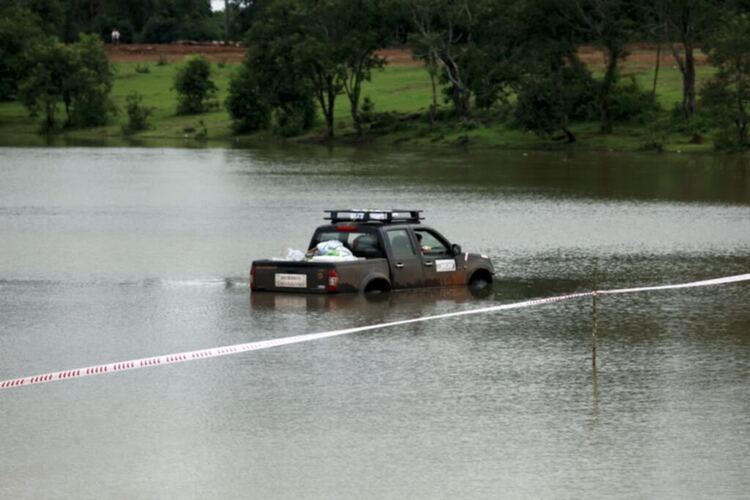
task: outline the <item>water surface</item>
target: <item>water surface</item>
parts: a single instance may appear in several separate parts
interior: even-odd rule
[[[681,282],[750,271],[750,165],[744,157],[616,154],[469,153],[301,148],[242,150],[47,148],[1,148],[0,161],[0,379],[159,354],[362,325],[586,289]],[[722,287],[605,297],[599,302],[595,333],[590,299],[502,313],[405,326],[225,358],[5,391],[0,396],[0,498],[579,498],[583,497],[742,498],[750,489],[747,468],[750,451],[750,285]],[[246,276],[251,259],[285,254],[288,248],[304,248],[324,209],[352,206],[422,208],[429,223],[466,249],[492,255],[498,282],[490,295],[477,297],[462,288],[403,292],[371,300],[360,296],[314,297],[249,293]],[[598,346],[597,370],[592,370],[592,333]]]

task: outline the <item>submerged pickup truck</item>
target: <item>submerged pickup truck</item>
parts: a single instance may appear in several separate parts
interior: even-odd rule
[[[308,248],[313,249],[323,242],[338,241],[352,253],[351,260],[316,258],[298,261],[271,259],[252,261],[250,275],[250,286],[252,291],[319,293],[366,292],[384,292],[392,289],[460,285],[483,287],[491,285],[494,271],[491,261],[487,256],[471,253],[464,253],[459,245],[453,244],[435,230],[421,224],[421,210],[327,210],[329,224],[317,227]]]

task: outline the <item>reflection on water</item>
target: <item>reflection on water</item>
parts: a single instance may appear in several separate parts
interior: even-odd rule
[[[750,183],[746,157],[525,153],[436,153],[411,151],[298,149],[261,150],[77,149],[0,148],[0,379],[104,362],[374,324],[590,289],[682,282],[748,272],[750,268]],[[740,498],[750,489],[746,466],[750,444],[750,285],[720,287],[579,299],[531,308],[406,325],[229,357],[6,391],[0,397],[0,498],[100,498],[103,491],[121,498],[183,497],[194,498],[579,498],[583,497]],[[424,208],[429,223],[467,250],[490,254],[498,274],[493,288],[480,297],[463,287],[362,295],[316,296],[251,293],[246,282],[249,262],[304,247],[327,207],[363,205]]]
[[[447,309],[455,309],[458,305],[466,303],[479,304],[479,299],[487,299],[491,297],[492,292],[491,288],[476,289],[463,286],[459,287],[430,288],[415,290],[402,290],[385,293],[327,295],[317,294],[306,294],[263,292],[254,292],[250,294],[250,304],[252,310],[265,311],[269,310],[286,311],[291,310],[314,311],[326,311],[335,312],[345,310],[388,310],[397,305],[401,308],[417,312],[421,306],[432,308],[437,306]]]

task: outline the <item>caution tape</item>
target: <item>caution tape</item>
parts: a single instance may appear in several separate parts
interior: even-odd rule
[[[371,325],[252,342],[131,360],[48,373],[0,381],[0,390],[26,386],[140,369],[207,359],[260,350],[351,334],[422,322],[537,306],[578,298],[595,296],[711,286],[747,281],[750,281],[750,273],[734,276],[677,284],[581,292],[460,311],[427,316]]]

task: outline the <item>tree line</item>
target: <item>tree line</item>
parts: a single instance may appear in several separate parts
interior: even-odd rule
[[[334,104],[338,98],[346,99],[357,135],[362,133],[362,83],[384,64],[376,50],[403,37],[423,63],[432,83],[429,120],[441,119],[441,101],[449,104],[452,119],[469,121],[492,110],[528,130],[573,142],[577,139],[569,124],[579,120],[596,120],[603,135],[612,132],[617,122],[660,112],[655,94],[662,51],[669,52],[682,78],[682,101],[677,109],[669,111],[677,123],[694,124],[700,101],[716,127],[732,129],[738,142],[747,142],[750,59],[750,2],[743,0],[269,0],[252,2],[252,21],[246,34],[247,56],[241,71],[232,82],[228,107],[238,132],[271,127],[284,135],[295,135],[312,126],[315,106],[322,112],[327,137],[335,134]],[[632,42],[649,42],[657,47],[653,88],[645,88],[620,74]],[[718,71],[699,96],[696,81],[696,51],[703,50]],[[589,44],[604,54],[604,69],[595,71],[580,59],[579,47]]]
[[[373,118],[374,103],[363,94],[363,84],[385,64],[377,49],[405,43],[423,64],[431,83],[431,97],[424,118],[432,123],[448,121],[470,124],[479,120],[502,120],[540,135],[570,142],[577,140],[572,123],[596,120],[601,134],[611,133],[619,123],[638,120],[645,126],[667,115],[669,128],[697,135],[710,129],[721,131],[721,140],[730,146],[748,144],[750,93],[750,0],[235,0],[227,3],[230,22],[225,27],[240,33],[247,47],[246,59],[230,83],[226,105],[237,133],[268,129],[282,136],[296,136],[312,128],[321,115],[326,137],[335,136],[336,103],[343,99],[357,136],[363,135]],[[198,28],[211,15],[208,0],[5,0],[0,20],[0,99],[21,99],[33,113],[45,113],[48,126],[56,122],[54,102],[62,102],[67,126],[91,126],[106,120],[113,75],[98,39],[115,24],[127,40],[127,20],[133,36],[153,27],[154,39],[163,39]],[[653,84],[647,87],[621,74],[632,42],[648,42],[657,48]],[[682,100],[674,110],[661,110],[656,93],[662,52],[669,54],[682,80]],[[207,61],[203,61],[185,81],[195,89],[213,92]],[[717,72],[699,89],[696,83],[696,54],[702,49]],[[590,68],[578,54],[582,45],[593,46],[604,55],[603,68]],[[179,108],[193,112],[203,108],[181,100]]]
[[[115,28],[121,33],[121,42],[164,43],[182,39],[187,40],[221,40],[224,34],[223,17],[217,13],[212,13],[209,0],[2,0],[3,9],[0,18],[8,18],[19,9],[32,16],[46,35],[55,37],[64,43],[75,43],[81,33],[98,35],[107,41]]]

